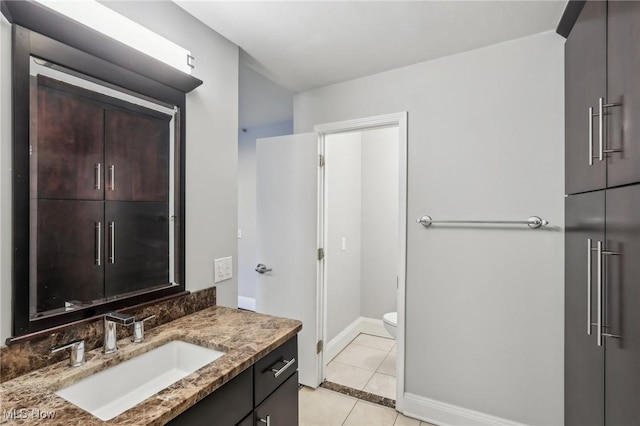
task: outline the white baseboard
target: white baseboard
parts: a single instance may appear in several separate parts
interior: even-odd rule
[[[242,296],[238,296],[238,308],[239,308],[255,312],[255,308],[256,304],[255,298],[253,298]]]
[[[404,414],[408,416],[440,426],[527,426],[523,424],[484,413],[468,409],[431,399],[419,396],[409,393],[404,393]]]
[[[364,317],[360,317],[348,326],[327,344],[324,355],[324,360],[327,364],[350,343],[358,334],[363,333],[388,338],[393,338],[386,330],[381,319],[377,319]]]

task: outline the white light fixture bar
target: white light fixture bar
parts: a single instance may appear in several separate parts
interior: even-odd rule
[[[141,52],[165,63],[185,73],[190,74],[193,67],[193,57],[189,51],[101,4],[93,0],[72,1],[34,0],[48,8],[129,46]]]

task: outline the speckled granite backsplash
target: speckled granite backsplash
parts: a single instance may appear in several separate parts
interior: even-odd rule
[[[0,383],[7,381],[30,372],[57,363],[69,356],[65,350],[55,354],[50,354],[51,347],[77,339],[85,339],[85,351],[90,351],[102,345],[103,333],[103,322],[101,318],[94,321],[71,326],[62,330],[27,341],[0,347]],[[150,315],[156,315],[155,317],[145,322],[145,329],[149,330],[157,326],[215,305],[216,301],[216,289],[214,287],[194,292],[182,297],[139,308],[122,309],[118,311],[140,318]],[[118,340],[131,335],[132,331],[131,327],[118,327]]]

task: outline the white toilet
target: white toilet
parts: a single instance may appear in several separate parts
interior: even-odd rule
[[[385,328],[389,333],[395,340],[397,333],[396,334],[397,326],[397,312],[388,312],[390,313],[385,313],[383,316],[383,324]]]

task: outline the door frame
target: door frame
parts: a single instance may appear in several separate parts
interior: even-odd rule
[[[313,128],[318,135],[318,154],[324,156],[325,152],[325,136],[333,134],[358,131],[372,130],[377,128],[397,126],[399,131],[399,163],[398,186],[399,205],[398,216],[399,245],[397,302],[398,323],[397,327],[396,390],[396,410],[402,412],[404,408],[404,388],[405,376],[404,372],[405,346],[406,260],[407,234],[407,190],[408,112],[395,113],[317,125]],[[317,335],[321,337],[326,346],[327,341],[326,328],[326,295],[325,286],[326,264],[321,260],[318,264],[317,278],[318,282],[317,291]],[[324,167],[318,167],[318,247],[325,247],[324,186]],[[324,351],[321,351],[317,359],[319,376],[317,381],[321,383],[325,375]]]

